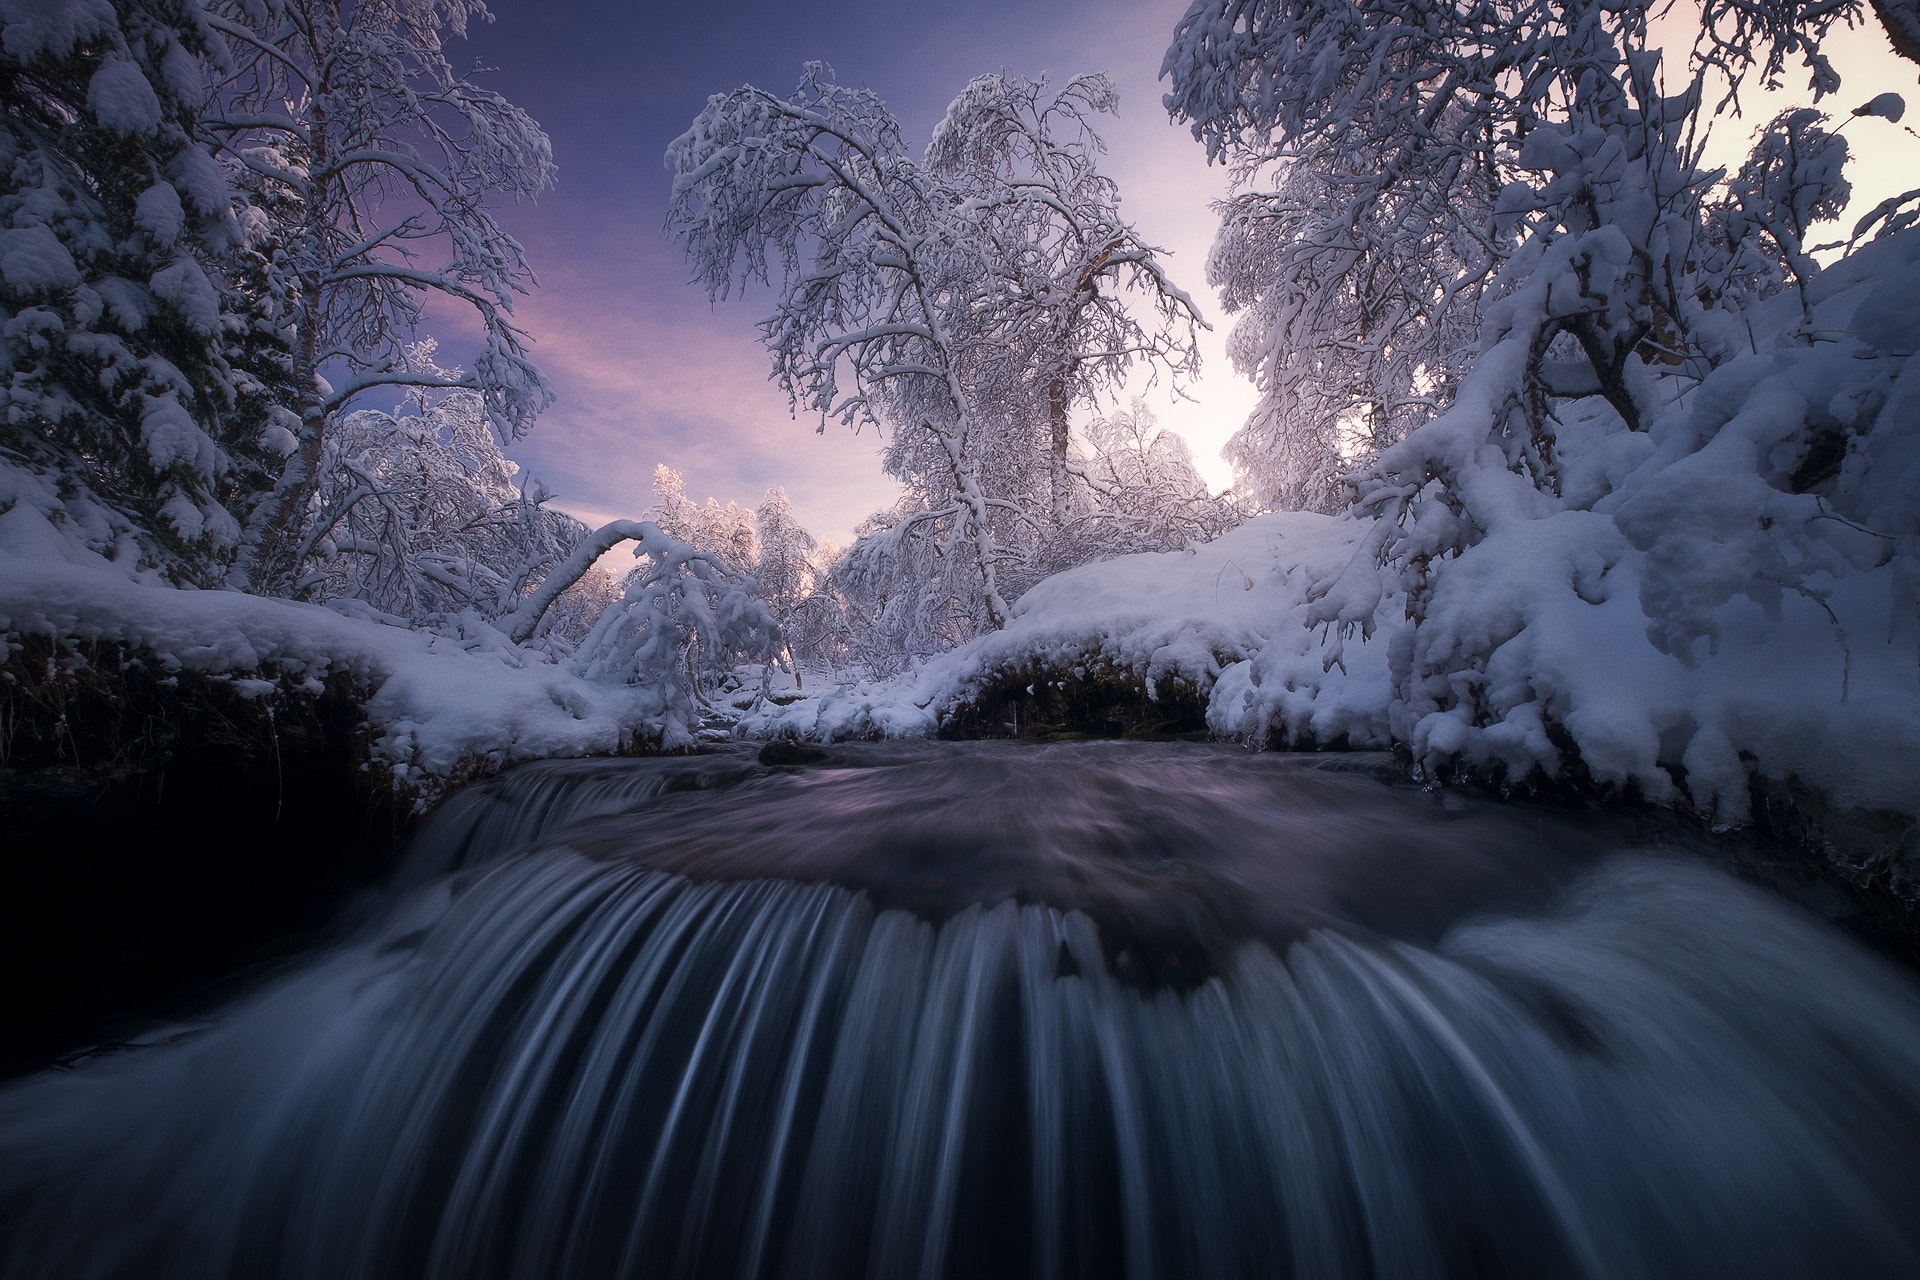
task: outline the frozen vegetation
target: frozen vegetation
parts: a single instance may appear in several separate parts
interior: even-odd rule
[[[551,146],[526,114],[456,70],[446,46],[486,11],[473,0],[0,3],[10,113],[1,133],[0,633],[53,651],[53,679],[110,650],[159,671],[211,677],[269,705],[346,676],[364,699],[366,754],[410,790],[518,758],[678,747],[724,735],[810,738],[924,734],[981,712],[981,701],[1096,681],[1198,706],[1211,733],[1253,745],[1396,747],[1424,778],[1567,784],[1687,806],[1722,827],[1750,822],[1754,779],[1794,782],[1836,809],[1920,813],[1920,191],[1892,199],[1841,231],[1850,135],[1898,128],[1905,101],[1879,92],[1838,124],[1815,105],[1775,116],[1733,172],[1705,166],[1702,130],[1736,127],[1714,96],[1803,64],[1813,103],[1841,91],[1818,40],[1860,6],[1706,5],[1694,50],[1651,48],[1636,4],[1498,5],[1508,43],[1481,39],[1482,11],[1444,4],[1193,3],[1166,53],[1167,109],[1238,179],[1208,268],[1261,403],[1228,450],[1240,483],[1210,494],[1180,440],[1120,401],[1130,377],[1188,378],[1202,310],[1124,217],[1096,129],[1116,103],[1107,77],[977,76],[919,148],[878,98],[812,63],[786,96],[746,85],[714,96],[670,149],[671,232],[716,300],[752,281],[776,296],[760,335],[796,411],[878,428],[901,495],[843,550],[818,543],[777,488],[756,508],[692,502],[666,465],[640,518],[586,529],[502,453],[552,398],[511,311],[532,274],[487,207],[552,182]],[[427,328],[434,308],[466,311],[485,340],[470,369],[443,365]],[[638,560],[619,580],[593,566],[620,545]],[[323,94],[295,90],[320,65],[346,69]],[[1898,52],[1907,8],[1884,9]]]
[[[1209,728],[1256,745],[1323,744],[1405,748],[1427,776],[1567,777],[1575,768],[1603,788],[1633,787],[1648,800],[1688,803],[1723,826],[1750,820],[1748,773],[1815,786],[1839,807],[1920,811],[1920,650],[1915,595],[1920,575],[1920,234],[1870,244],[1820,274],[1808,292],[1818,344],[1782,345],[1778,331],[1802,323],[1798,300],[1780,294],[1752,318],[1759,352],[1729,361],[1696,387],[1653,386],[1667,398],[1645,432],[1634,432],[1597,396],[1562,409],[1553,436],[1559,494],[1516,483],[1486,425],[1496,365],[1468,378],[1454,406],[1385,455],[1379,469],[1424,467],[1459,484],[1485,533],[1444,558],[1416,543],[1422,606],[1409,618],[1406,559],[1379,561],[1379,547],[1420,533],[1391,515],[1283,513],[1253,519],[1219,539],[1182,552],[1129,556],[1082,567],[1043,581],[1015,603],[1009,625],[888,681],[853,684],[745,720],[751,731],[812,737],[926,733],[998,673],[1037,668],[1065,682],[1098,665],[1123,669],[1153,686],[1177,676],[1204,690]],[[1822,432],[1846,434],[1828,477],[1796,494],[1791,479]]]

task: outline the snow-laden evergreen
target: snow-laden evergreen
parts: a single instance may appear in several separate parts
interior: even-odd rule
[[[201,132],[202,59],[217,57],[217,38],[198,6],[155,0],[85,4],[9,0],[0,7],[0,82],[6,86],[6,113],[0,121],[0,506],[37,501],[76,538],[102,555],[185,582],[213,581],[240,542],[242,527],[291,444],[269,386],[260,379],[229,273],[247,253],[246,237],[232,210],[228,185]]]

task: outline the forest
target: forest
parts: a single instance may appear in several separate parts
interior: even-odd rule
[[[962,87],[926,140],[911,139],[876,94],[809,62],[793,88],[720,87],[666,152],[669,236],[717,306],[751,287],[772,380],[819,429],[871,428],[899,497],[838,548],[803,529],[784,490],[701,506],[666,459],[627,519],[587,528],[505,454],[553,400],[513,305],[535,287],[533,265],[494,212],[553,183],[553,150],[537,122],[455,62],[480,0],[8,0],[4,32],[4,435],[0,437],[0,626],[9,638],[8,749],[19,763],[80,764],[62,690],[186,676],[269,709],[350,685],[368,756],[414,794],[528,756],[656,749],[737,737],[837,738],[1021,725],[1115,726],[1093,702],[1175,700],[1161,720],[1258,745],[1396,748],[1416,775],[1637,796],[1739,827],[1767,786],[1807,787],[1837,809],[1906,815],[1889,867],[1912,856],[1914,713],[1920,701],[1920,415],[1907,369],[1920,342],[1920,190],[1840,221],[1854,140],[1902,141],[1902,92],[1843,83],[1821,48],[1829,31],[1872,23],[1908,61],[1920,54],[1920,19],[1906,2],[1707,4],[1675,30],[1665,6],[1200,0],[1172,27],[1163,108],[1234,181],[1205,272],[1258,405],[1225,450],[1237,480],[1214,493],[1136,389],[1190,382],[1209,309],[1126,220],[1099,133],[1117,98],[1106,75],[981,74]],[[1710,168],[1703,151],[1714,131],[1752,133],[1745,161]],[[1761,86],[1803,99],[1755,127],[1739,104]]]

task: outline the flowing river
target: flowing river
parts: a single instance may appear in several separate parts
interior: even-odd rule
[[[0,1088],[0,1276],[46,1278],[665,1277],[1920,1276],[1920,985],[1798,908],[1604,818],[1436,795],[1393,783],[1366,757],[1253,755],[1220,746],[919,744],[837,748],[807,765],[770,769],[746,755],[532,764],[465,791],[433,817],[394,885],[341,938],[202,1023]]]

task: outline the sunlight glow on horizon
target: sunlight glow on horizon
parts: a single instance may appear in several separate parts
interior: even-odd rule
[[[1107,71],[1120,91],[1121,112],[1099,122],[1108,147],[1104,170],[1119,183],[1125,212],[1213,327],[1201,334],[1203,370],[1179,398],[1163,376],[1150,390],[1139,376],[1103,413],[1142,393],[1158,420],[1187,439],[1202,475],[1218,490],[1233,480],[1219,450],[1244,422],[1258,396],[1225,355],[1232,324],[1205,279],[1205,260],[1218,223],[1210,205],[1229,192],[1229,175],[1160,106],[1159,63],[1183,5],[1140,1],[1121,14],[1095,0],[1064,0],[1014,17],[985,6],[910,15],[917,21],[894,48],[829,28],[803,48],[739,32],[740,44],[697,46],[669,92],[646,84],[603,82],[592,50],[569,77],[516,65],[516,50],[538,16],[531,5],[501,0],[480,52],[500,70],[488,80],[552,132],[562,177],[557,191],[502,218],[523,241],[544,283],[516,311],[561,398],[511,454],[556,492],[556,505],[588,521],[641,516],[650,502],[653,467],[662,462],[685,475],[688,497],[757,506],[773,484],[786,487],[800,520],[817,536],[846,546],[858,521],[890,504],[899,488],[881,472],[874,436],[790,412],[784,394],[767,379],[769,361],[755,333],[772,295],[763,289],[711,306],[659,229],[668,184],[658,154],[709,94],[749,81],[784,89],[808,57],[828,57],[844,81],[876,87],[900,115],[909,146],[919,147],[948,98],[976,73],[1003,68],[1025,74]],[[1909,129],[1877,119],[1848,120],[1852,108],[1890,87],[1908,97],[1909,123],[1920,117],[1915,68],[1892,53],[1876,21],[1836,33],[1824,45],[1844,78],[1842,91],[1821,103],[1851,144],[1854,202],[1838,227],[1820,227],[1813,241],[1843,239],[1860,213],[1910,185],[1920,148]],[[1806,91],[1766,93],[1754,87],[1743,93],[1743,115],[1719,119],[1709,141],[1708,162],[1736,167],[1757,129],[1785,105],[1811,105]],[[1672,48],[1690,42],[1690,26],[1668,20]]]

